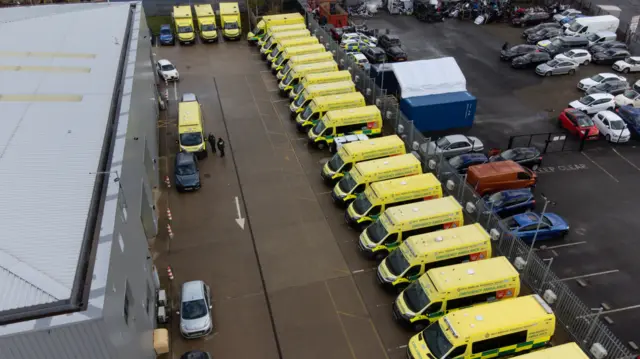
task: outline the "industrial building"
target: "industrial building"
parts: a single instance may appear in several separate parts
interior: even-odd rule
[[[157,277],[148,246],[148,239],[156,236],[157,228],[153,191],[158,185],[158,98],[151,59],[151,44],[142,6],[138,3],[117,2],[3,8],[0,15],[0,189],[0,359],[132,358],[143,359],[156,357],[153,347]]]

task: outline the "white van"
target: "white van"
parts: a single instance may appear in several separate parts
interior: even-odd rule
[[[615,32],[607,31],[598,31],[587,36],[587,38],[589,42],[589,46],[598,45],[602,44],[603,43],[611,41],[615,41],[617,38],[617,36]]]
[[[619,25],[619,19],[611,15],[601,15],[603,16],[583,17],[574,19],[569,27],[565,31],[565,35],[570,36],[588,35],[594,33],[602,31],[616,32]]]

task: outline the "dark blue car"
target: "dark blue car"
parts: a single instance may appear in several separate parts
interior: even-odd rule
[[[552,213],[545,213],[542,217],[534,212],[521,213],[505,219],[504,221],[508,228],[510,234],[518,237],[526,242],[531,242],[535,234],[539,222],[541,222],[536,241],[541,240],[548,240],[566,236],[569,230],[569,226],[566,221],[556,214]]]
[[[197,158],[195,154],[191,152],[180,152],[176,155],[174,172],[175,176],[175,184],[176,188],[179,192],[188,191],[194,191],[200,189],[201,184]]]
[[[530,188],[523,189],[505,190],[484,197],[485,204],[490,209],[492,209],[495,214],[501,217],[505,217],[516,214],[535,209],[536,200]]]
[[[175,43],[175,39],[172,30],[171,25],[167,24],[164,24],[160,26],[160,30],[159,41],[161,45],[174,45]]]
[[[463,174],[467,172],[468,168],[473,165],[483,164],[488,162],[489,160],[487,156],[481,153],[469,153],[456,156],[449,159],[449,163],[458,173]]]
[[[640,109],[627,105],[628,106],[623,106],[617,109],[616,111],[619,116],[627,125],[627,127],[637,135],[640,135]]]

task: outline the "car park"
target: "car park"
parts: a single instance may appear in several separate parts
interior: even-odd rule
[[[356,52],[354,53],[349,54],[349,55],[354,62],[355,63],[362,69],[366,70],[367,71],[369,70],[370,64],[368,61],[367,57],[365,57],[362,53]]]
[[[386,62],[386,55],[385,51],[381,48],[377,47],[366,47],[362,49],[361,48],[361,52],[367,59],[371,64],[377,64]]]
[[[489,207],[493,213],[501,217],[505,217],[510,216],[535,209],[536,202],[535,197],[530,188],[505,190],[484,197],[484,201],[487,207]]]
[[[581,14],[583,13],[579,10],[570,8],[565,10],[560,13],[556,14],[553,16],[553,20],[557,22],[561,22],[564,19],[573,15]]]
[[[180,317],[180,333],[187,339],[197,338],[205,336],[212,332],[213,328],[211,311],[212,307],[210,289],[203,281],[198,280],[183,283],[180,298],[180,310],[178,314]]]
[[[624,42],[616,41],[609,41],[611,42],[606,42],[602,44],[598,44],[594,45],[588,47],[588,50],[593,54],[597,53],[598,52],[604,52],[611,49],[621,49],[628,50],[628,46]]]
[[[630,138],[630,133],[624,121],[615,113],[611,111],[601,111],[594,115],[592,119],[599,131],[605,138],[608,142],[619,143],[627,142]]]
[[[553,28],[562,29],[562,27],[560,24],[553,22],[545,22],[524,30],[521,37],[526,38],[531,34],[535,33],[543,29],[548,28]]]
[[[633,131],[636,135],[640,135],[640,108],[635,108],[631,106],[622,106],[616,110],[617,115],[626,123],[627,127]]]
[[[593,122],[590,116],[583,112],[572,108],[568,108],[563,110],[558,117],[558,125],[572,134],[576,135],[581,139],[586,137],[586,140],[597,140],[599,137],[599,130]]]
[[[630,56],[624,59],[616,61],[612,66],[612,70],[619,71],[624,73],[635,72],[640,72],[640,56]]]
[[[459,134],[454,135],[450,135],[439,138],[437,141],[433,141],[429,143],[428,153],[440,155],[446,158],[470,152],[482,152],[484,149],[483,143],[477,138],[472,136],[467,136]]]
[[[391,47],[397,46],[401,47],[402,46],[400,38],[396,35],[389,34],[385,34],[380,36],[378,40],[379,46],[383,49],[387,49]]]
[[[485,163],[489,161],[488,157],[482,153],[467,153],[450,158],[448,162],[451,167],[457,171],[457,173],[462,174],[466,173],[469,167],[474,165],[481,164]]]
[[[522,213],[515,215],[504,220],[509,230],[509,234],[516,236],[526,242],[531,242],[535,235],[536,241],[549,240],[563,237],[568,234],[570,228],[568,224],[563,218],[556,214],[552,213],[546,213],[542,216],[533,212]]]
[[[387,47],[386,52],[387,58],[389,62],[397,62],[406,61],[408,57],[406,53],[401,47],[397,46],[393,46],[388,48]]]
[[[512,25],[517,26],[525,27],[526,26],[536,25],[546,21],[550,19],[550,14],[545,11],[532,11],[530,12],[524,14],[526,15],[519,17],[514,17],[511,21]]]
[[[624,77],[611,73],[600,73],[591,77],[580,80],[577,86],[578,89],[585,91],[592,87],[597,85],[601,83],[618,81],[622,80],[623,81],[627,81]]]
[[[160,26],[159,39],[159,43],[162,45],[175,45],[175,40],[171,26],[172,25],[166,24],[164,24]]]
[[[541,40],[550,39],[555,37],[560,36],[563,34],[562,29],[552,28],[545,28],[543,29],[538,31],[538,32],[531,34],[527,37],[527,42],[531,44],[535,44]]]
[[[607,93],[616,96],[624,93],[629,88],[629,84],[625,81],[621,80],[606,82],[593,86],[586,91],[586,94]]]
[[[604,52],[598,52],[593,54],[593,62],[596,64],[613,64],[618,61],[623,60],[631,56],[630,55],[629,51],[624,49],[611,49]]]
[[[179,75],[178,71],[172,63],[168,60],[164,59],[159,59],[156,64],[156,70],[161,79],[165,81],[179,81]]]
[[[588,65],[592,60],[592,56],[587,50],[583,49],[574,49],[555,56],[555,59],[560,60],[569,60],[577,63],[583,65]]]
[[[179,192],[196,190],[200,189],[201,184],[197,158],[195,154],[191,152],[179,152],[176,156],[175,160],[174,173],[176,188]]]
[[[516,69],[531,68],[535,67],[542,63],[545,63],[551,60],[551,56],[546,52],[533,52],[514,58],[511,63],[511,66]]]
[[[540,167],[543,158],[541,152],[537,148],[533,147],[519,147],[515,148],[508,149],[500,153],[489,158],[489,162],[495,162],[506,161],[510,160],[515,162],[521,165],[521,166],[529,168],[535,171]]]
[[[575,62],[568,60],[564,60],[554,59],[552,60],[538,65],[535,70],[538,75],[544,76],[559,75],[566,74],[573,75],[578,70],[579,64]]]
[[[500,55],[500,60],[510,61],[517,57],[522,56],[529,53],[536,52],[538,48],[534,45],[523,44],[517,45],[510,48],[505,49],[501,50]]]
[[[601,93],[597,94],[587,95],[577,100],[573,101],[569,103],[569,107],[582,111],[588,114],[594,114],[601,111],[609,110],[613,110],[615,107],[614,96],[609,94],[604,94]]]
[[[628,89],[623,93],[615,96],[615,103],[616,107],[620,107],[629,105],[633,107],[640,108],[640,93],[632,89]]]

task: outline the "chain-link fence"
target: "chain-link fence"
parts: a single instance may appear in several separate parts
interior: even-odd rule
[[[531,245],[510,234],[504,224],[487,204],[466,181],[466,177],[458,173],[436,150],[435,143],[414,128],[413,122],[409,120],[400,112],[397,99],[393,96],[388,96],[385,90],[378,87],[367,71],[359,67],[331,36],[313,17],[305,0],[299,0],[306,14],[310,31],[333,53],[340,68],[350,72],[358,90],[362,92],[369,104],[374,104],[380,108],[384,122],[384,130],[386,134],[397,134],[405,143],[407,150],[417,154],[422,160],[424,170],[436,174],[448,195],[454,196],[463,206],[469,223],[478,222],[493,236],[495,254],[504,256],[517,266],[523,282],[529,286],[533,292],[556,300],[550,300],[559,323],[588,354],[593,343],[599,343],[605,349],[609,358],[632,358],[633,354],[599,319],[599,317],[576,296],[563,281],[550,270],[550,264],[541,259],[532,249]]]

